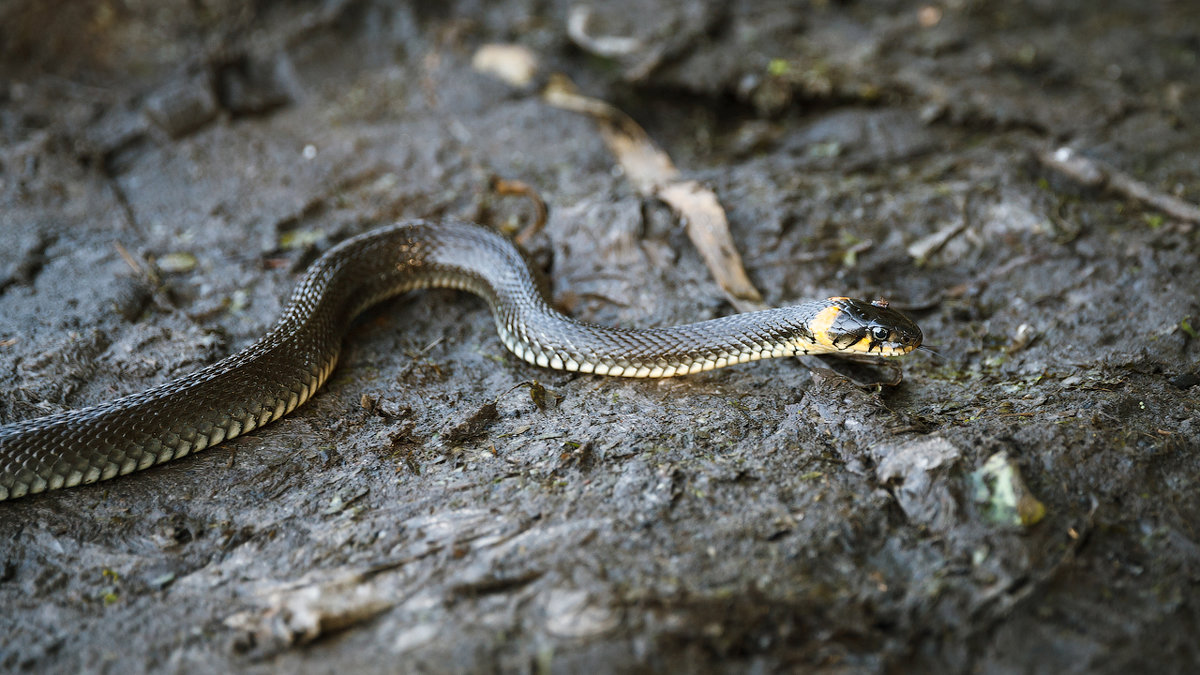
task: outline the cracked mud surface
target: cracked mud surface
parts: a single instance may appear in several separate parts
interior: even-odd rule
[[[639,382],[538,370],[503,352],[484,302],[447,291],[416,294],[370,311],[354,328],[331,382],[303,409],[247,437],[127,478],[0,504],[0,669],[16,671],[363,671],[578,670],[1044,672],[1182,672],[1200,659],[1198,450],[1200,277],[1195,274],[1200,226],[1062,177],[1034,158],[1063,144],[1193,205],[1200,201],[1200,14],[1192,2],[1110,2],[1078,9],[1043,2],[869,3],[607,3],[593,7],[586,34],[637,38],[625,52],[601,58],[571,43],[567,4],[463,3],[436,10],[369,2],[247,6],[231,2],[112,5],[93,1],[50,14],[33,1],[7,4],[0,18],[0,423],[135,393],[212,362],[255,340],[274,320],[299,270],[335,241],[396,218],[453,215],[500,226],[528,221],[528,203],[488,193],[493,174],[531,184],[549,204],[550,222],[532,244],[562,306],[591,322],[644,326],[696,320],[732,311],[668,209],[630,188],[589,119],[543,104],[534,85],[513,88],[470,67],[483,43],[512,42],[638,120],[684,172],[717,192],[751,277],[772,304],[825,295],[885,296],[910,311],[939,355],[906,357],[901,386],[870,392],[790,360],[763,362],[677,379]]]

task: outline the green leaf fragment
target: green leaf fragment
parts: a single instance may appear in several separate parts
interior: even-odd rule
[[[1000,452],[991,456],[982,467],[969,475],[973,500],[980,506],[985,518],[994,524],[1023,527],[1029,527],[1041,521],[1046,513],[1046,508],[1030,491],[1021,477],[1017,463],[1008,457],[1007,452]]]
[[[1200,333],[1190,324],[1190,316],[1182,319],[1179,324],[1180,329],[1191,338],[1200,338]]]

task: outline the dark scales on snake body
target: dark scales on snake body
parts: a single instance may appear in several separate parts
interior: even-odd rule
[[[89,407],[0,426],[0,500],[108,479],[193,453],[248,432],[288,414],[314,394],[335,367],[344,334],[354,318],[371,305],[413,289],[435,287],[462,289],[484,297],[491,306],[501,341],[518,357],[542,367],[626,377],[671,377],[764,358],[809,354],[834,353],[891,356],[908,353],[922,344],[922,332],[911,320],[885,305],[847,298],[834,298],[672,327],[645,329],[610,328],[577,321],[554,310],[540,292],[523,254],[502,235],[469,223],[412,221],[378,229],[348,240],[328,251],[304,273],[280,319],[262,339],[217,363],[146,391]]]

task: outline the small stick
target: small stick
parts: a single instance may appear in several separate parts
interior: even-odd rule
[[[1144,204],[1177,219],[1200,224],[1200,208],[1186,201],[1155,189],[1143,182],[1100,161],[1087,158],[1065,146],[1051,152],[1045,151],[1037,153],[1038,160],[1047,167],[1087,187],[1102,188]]]

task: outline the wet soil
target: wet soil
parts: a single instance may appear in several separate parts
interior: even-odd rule
[[[860,672],[1186,672],[1200,660],[1200,498],[1199,225],[1060,174],[1036,158],[1063,145],[1170,196],[1200,203],[1200,6],[1192,2],[624,2],[596,4],[585,22],[565,3],[89,2],[8,2],[0,13],[0,423],[131,394],[198,368],[253,342],[272,323],[300,269],[337,240],[396,218],[454,215],[501,227],[529,222],[528,202],[490,193],[492,176],[525,181],[547,201],[550,222],[532,244],[563,306],[588,321],[644,327],[718,316],[732,311],[668,209],[628,186],[590,119],[545,105],[537,89],[553,71],[633,115],[689,175],[716,190],[752,279],[772,304],[828,295],[885,296],[919,321],[933,350],[904,358],[901,386],[868,389],[786,359],[656,382],[542,371],[504,353],[484,302],[452,292],[427,292],[382,305],[355,324],[335,376],[310,404],[271,426],[211,450],[127,478],[0,504],[0,670],[50,672],[767,671]],[[511,86],[471,67],[478,47],[499,41],[527,46],[540,63],[533,82]]]

